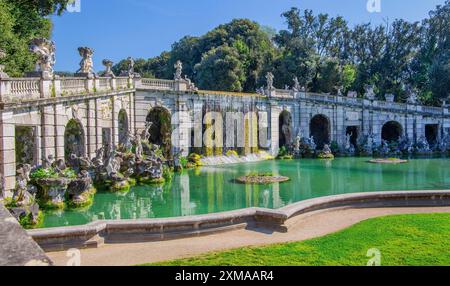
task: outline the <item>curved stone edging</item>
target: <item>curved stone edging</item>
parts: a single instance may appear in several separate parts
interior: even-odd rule
[[[405,191],[362,193],[345,194],[316,198],[303,201],[275,210],[260,208],[250,208],[220,213],[184,217],[159,219],[119,220],[107,220],[94,222],[81,226],[76,226],[28,230],[28,234],[45,250],[49,251],[62,250],[75,247],[79,248],[96,247],[104,243],[126,243],[148,241],[155,241],[210,234],[238,228],[251,227],[267,227],[282,232],[288,231],[286,223],[290,218],[313,211],[345,206],[362,207],[390,207],[413,206],[418,207],[441,206],[450,206],[450,190],[442,191]]]

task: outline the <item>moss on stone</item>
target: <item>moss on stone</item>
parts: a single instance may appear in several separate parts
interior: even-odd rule
[[[82,199],[78,201],[70,200],[67,201],[67,207],[71,209],[79,209],[86,208],[92,205],[93,204],[95,195],[97,191],[95,187],[92,187],[89,191],[84,194],[83,193]]]
[[[131,187],[128,181],[119,181],[121,182],[117,182],[113,183],[109,189],[110,192],[119,193],[126,193],[130,191],[131,189]]]
[[[37,221],[36,223],[33,222],[32,215],[30,214],[20,219],[19,218],[19,223],[24,229],[28,229],[41,228],[43,224],[44,219],[44,215],[42,211],[39,211]]]
[[[144,185],[161,185],[165,183],[167,181],[163,178],[155,179],[150,178],[146,177],[148,178],[139,178],[139,184]]]

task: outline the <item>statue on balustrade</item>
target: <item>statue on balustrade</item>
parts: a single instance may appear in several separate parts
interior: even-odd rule
[[[374,91],[375,87],[372,85],[365,85],[365,98],[369,100],[375,100],[375,96],[376,96]]]
[[[91,76],[95,74],[94,70],[93,59],[92,59],[94,51],[93,49],[86,47],[80,47],[79,46],[78,51],[82,59],[80,62],[80,68],[77,72],[77,74],[79,74]]]
[[[417,104],[419,103],[418,98],[417,90],[410,85],[406,85],[405,90],[408,97],[407,98],[407,103],[410,104]]]
[[[174,76],[174,80],[182,80],[182,72],[183,66],[181,61],[179,60],[175,63],[174,67],[176,71],[175,72]]]
[[[266,78],[267,90],[269,90],[269,91],[274,89],[274,85],[273,87],[274,81],[274,75],[270,72],[269,71],[266,75]]]
[[[29,50],[37,56],[37,61],[35,71],[36,72],[40,73],[43,78],[48,79],[53,78],[54,74],[54,66],[56,62],[55,51],[56,53],[56,48],[54,42],[44,38],[36,38],[31,41],[30,45]]]
[[[102,62],[102,63],[105,67],[106,68],[104,74],[103,72],[102,76],[107,77],[109,77],[114,78],[115,76],[112,70],[113,63],[112,61],[108,59],[104,59]]]
[[[294,77],[294,80],[293,78],[294,83],[293,90],[297,92],[300,91],[301,91],[301,86],[299,82],[298,77]]]

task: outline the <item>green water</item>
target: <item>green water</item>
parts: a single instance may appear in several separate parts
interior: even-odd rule
[[[44,227],[80,225],[101,219],[120,219],[163,218],[212,213],[252,207],[279,208],[300,201],[312,198],[345,193],[402,190],[429,190],[450,189],[450,159],[423,159],[411,160],[408,164],[392,165],[379,165],[366,163],[367,159],[361,158],[339,158],[332,161],[309,160],[275,161],[228,166],[210,167],[199,170],[186,171],[182,174],[176,175],[171,183],[161,187],[141,186],[133,188],[131,192],[125,195],[105,193],[98,193],[92,206],[84,210],[46,213]],[[291,182],[266,186],[248,186],[234,183],[233,179],[251,172],[271,172],[290,177]]]

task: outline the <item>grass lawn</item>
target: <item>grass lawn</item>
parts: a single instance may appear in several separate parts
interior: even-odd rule
[[[224,252],[208,254],[193,258],[148,265],[186,266],[332,266],[366,266],[370,257],[366,256],[369,249],[375,248],[381,251],[381,266],[421,266],[450,265],[450,214],[420,214],[418,215],[400,215],[377,218],[365,221],[343,231],[320,238],[300,242],[274,245],[263,247],[248,247]]]

